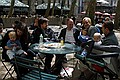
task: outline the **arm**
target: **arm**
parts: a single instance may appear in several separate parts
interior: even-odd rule
[[[10,50],[12,50],[13,47],[10,41],[10,39],[7,43],[7,46],[6,44],[5,49]]]

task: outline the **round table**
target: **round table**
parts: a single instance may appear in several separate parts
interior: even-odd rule
[[[68,43],[64,43],[64,44],[62,47],[60,43],[56,42],[46,42],[42,44],[44,45],[41,47],[40,48],[38,43],[36,43],[31,45],[30,48],[31,49],[34,51],[35,51],[46,54],[68,54],[76,52],[79,52],[81,49],[82,48],[78,46],[73,44]]]

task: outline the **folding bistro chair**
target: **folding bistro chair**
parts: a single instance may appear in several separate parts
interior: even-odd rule
[[[33,80],[58,80],[58,76],[50,74],[49,74],[42,72],[40,67],[41,63],[40,62],[36,60],[32,60],[25,58],[17,56],[15,56],[15,63],[18,73],[18,74],[21,80],[30,80],[28,79]],[[19,73],[19,71],[20,67],[25,68],[29,71],[25,74],[23,75],[21,75]]]
[[[9,61],[4,59],[1,57],[0,56],[0,60],[4,67],[7,71],[5,75],[3,76],[2,80],[5,80],[6,77],[9,76],[14,80],[14,77],[11,75],[14,73],[14,69],[12,68],[14,68],[13,64]],[[9,65],[10,67],[7,66]],[[6,64],[7,62],[8,64]],[[7,56],[7,55],[6,54],[6,56]]]

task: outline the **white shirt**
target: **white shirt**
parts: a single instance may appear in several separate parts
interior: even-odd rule
[[[69,30],[66,30],[65,41],[66,42],[76,43],[75,42],[75,40],[73,34],[73,29]]]

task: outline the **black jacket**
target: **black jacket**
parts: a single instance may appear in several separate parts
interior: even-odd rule
[[[56,40],[56,38],[54,34],[54,31],[50,28],[48,28],[44,30],[39,27],[35,29],[32,34],[32,44],[36,43],[40,43],[39,42],[40,37],[39,37],[41,33],[43,36],[43,38],[47,38],[50,40],[48,41],[52,40]],[[42,41],[46,42],[46,40],[45,39]]]
[[[78,37],[80,33],[80,31],[76,28],[74,28],[73,31],[73,35],[75,39],[76,43],[74,44],[78,45],[82,44],[81,43],[79,39],[78,38]],[[65,29],[62,29],[58,38],[59,39],[61,39],[62,36],[65,42],[65,40],[66,32],[67,28],[63,28]]]

